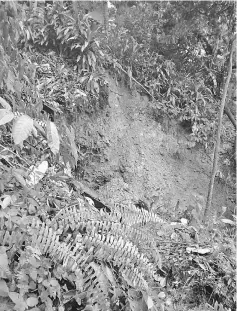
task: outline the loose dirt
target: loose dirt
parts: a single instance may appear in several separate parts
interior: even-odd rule
[[[96,188],[102,197],[120,203],[143,201],[154,210],[163,214],[171,215],[178,211],[183,211],[191,209],[198,203],[204,207],[210,177],[212,160],[211,155],[207,155],[202,148],[194,146],[189,136],[182,127],[172,120],[163,120],[161,124],[153,119],[149,112],[150,102],[146,96],[141,96],[136,92],[130,93],[126,88],[117,86],[114,80],[110,78],[109,83],[110,87],[109,104],[104,113],[98,117],[94,126],[101,130],[107,145],[106,152],[106,159],[93,166],[93,178],[89,181],[90,186]],[[213,207],[220,211],[222,206],[233,206],[233,194],[222,179],[221,183],[216,182],[213,197]],[[96,185],[97,180],[105,180],[104,184]]]

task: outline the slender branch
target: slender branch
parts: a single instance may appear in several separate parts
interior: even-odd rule
[[[225,105],[227,94],[229,84],[231,77],[232,72],[232,68],[233,54],[235,46],[235,39],[232,40],[232,41],[229,60],[227,77],[225,83],[222,97],[219,115],[218,123],[218,127],[216,143],[214,153],[213,165],[212,170],[211,177],[209,185],[207,199],[206,206],[204,212],[204,221],[206,221],[207,215],[209,213],[211,206],[213,193],[213,189],[214,183],[217,167],[219,154],[220,142],[221,132],[222,122]]]
[[[153,95],[141,84],[132,76],[131,75],[132,80],[138,84],[143,90],[146,90],[144,91],[148,94],[154,99]],[[119,67],[118,68],[122,70],[125,74],[129,76],[127,72],[123,69],[121,65],[119,63]]]
[[[230,110],[226,105],[224,109],[225,114],[226,114],[233,125],[234,125],[234,126],[236,130],[236,121],[233,115]]]
[[[1,147],[6,150],[10,152],[15,156],[17,157],[24,162],[29,166],[30,166],[30,164],[20,156],[16,153],[13,152],[13,151],[6,147],[1,144],[0,143],[0,147]]]

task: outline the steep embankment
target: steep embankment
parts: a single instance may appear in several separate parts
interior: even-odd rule
[[[110,78],[110,85],[109,106],[106,113],[97,119],[98,127],[103,129],[104,136],[108,144],[107,152],[107,160],[103,163],[97,164],[93,169],[93,179],[90,186],[95,186],[95,180],[105,180],[106,182],[101,184],[98,191],[103,197],[111,199],[115,202],[135,201],[142,200],[150,203],[155,196],[155,202],[152,208],[159,210],[162,214],[167,211],[172,212],[178,201],[179,210],[185,210],[195,205],[197,201],[203,205],[207,194],[211,165],[211,159],[201,151],[189,147],[188,134],[173,122],[169,121],[159,124],[147,113],[150,104],[147,97],[142,97],[136,92],[132,95],[124,88],[118,87],[114,81]],[[231,204],[223,184],[216,183],[214,192],[213,201],[214,205],[219,207]]]

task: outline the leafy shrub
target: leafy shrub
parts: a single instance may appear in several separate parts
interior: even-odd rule
[[[228,41],[230,37],[231,27],[228,21],[231,16],[231,6],[212,3],[208,4],[184,3],[179,7],[175,1],[171,4],[161,3],[134,3],[130,7],[126,2],[122,4],[116,4],[117,11],[111,11],[108,39],[108,47],[102,37],[103,46],[107,47],[107,55],[105,63],[110,63],[117,71],[121,71],[121,64],[128,77],[127,81],[130,88],[134,83],[132,77],[142,84],[153,98],[159,112],[182,121],[190,122],[194,141],[205,145],[214,143],[210,139],[216,131],[216,115],[218,107],[215,103],[220,101],[220,97],[224,66],[226,60],[225,56],[226,46],[224,42]],[[215,12],[221,12],[225,6],[220,24],[215,22]],[[219,33],[220,27],[225,27],[226,33],[220,34],[217,45],[215,34]],[[211,12],[209,16],[200,13],[197,19],[196,12],[203,12],[207,8]],[[219,53],[214,53],[215,49],[219,49]],[[211,33],[207,37],[206,33]]]
[[[86,83],[86,90],[95,93],[99,93],[98,76],[96,70],[100,62],[101,55],[103,55],[96,39],[99,27],[84,14],[80,11],[76,3],[69,5],[62,2],[55,2],[52,4],[41,4],[37,7],[31,7],[25,8],[26,16],[22,30],[23,34],[21,37],[20,42],[23,47],[28,49],[33,48],[41,51],[50,50],[54,51],[57,55],[62,57],[70,63],[74,65],[81,77],[81,83]]]

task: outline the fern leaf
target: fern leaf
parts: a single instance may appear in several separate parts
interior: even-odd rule
[[[121,238],[115,238],[114,236],[110,235],[103,236],[96,233],[95,232],[94,236],[84,236],[85,242],[88,246],[95,246],[95,256],[100,260],[108,260],[113,262],[120,267],[138,267],[140,272],[143,272],[153,278],[155,277],[155,272],[154,274],[155,269],[152,263],[149,263],[149,261],[144,254],[140,254],[136,246],[131,243],[126,241]],[[141,278],[137,276],[141,280],[140,284],[144,283]]]
[[[121,215],[122,221],[124,223],[131,226],[135,224],[141,223],[143,225],[149,222],[153,222],[165,224],[166,222],[157,215],[144,209],[140,209],[135,206],[130,204],[126,205],[120,204],[116,204],[114,209],[113,212],[114,214]]]
[[[108,297],[109,287],[110,286],[108,280],[105,275],[101,269],[100,265],[99,265],[94,262],[92,262],[86,267],[85,272],[87,276],[84,281],[85,281],[85,288],[84,288],[87,292],[92,294],[91,297],[94,302],[99,300],[99,304],[100,308],[103,308],[103,310],[109,310],[109,301]]]
[[[59,212],[54,218],[50,224],[50,225],[54,230],[58,230],[62,232],[66,232],[67,231],[69,227],[74,231],[78,228],[78,225],[81,221],[89,219],[94,219],[96,220],[101,218],[100,214],[99,214],[98,210],[94,209],[91,206],[90,210],[83,205],[83,204],[78,202],[78,205],[77,205],[66,207]]]

